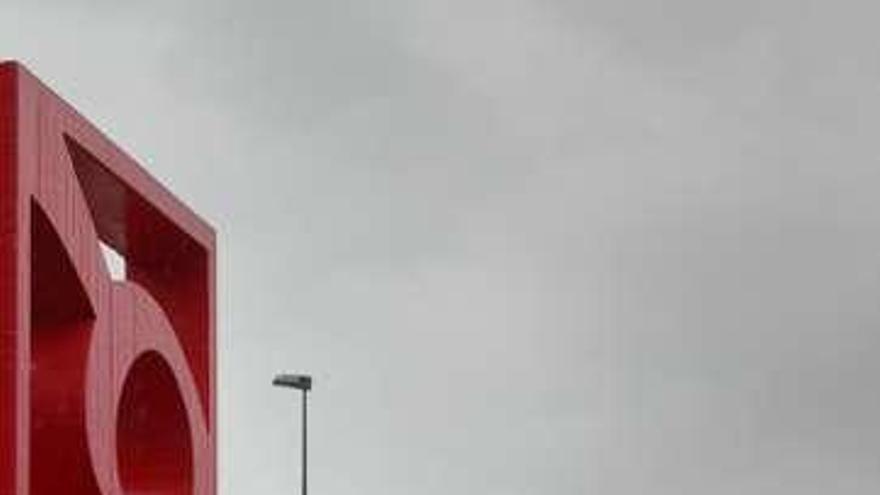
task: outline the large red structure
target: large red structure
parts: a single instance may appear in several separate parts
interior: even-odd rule
[[[163,494],[212,495],[216,492],[215,319],[215,244],[213,230],[92,125],[17,63],[0,63],[0,495],[82,495]],[[99,247],[102,241],[126,260],[125,280],[112,280]]]

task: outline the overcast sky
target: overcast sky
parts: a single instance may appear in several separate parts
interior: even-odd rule
[[[220,483],[222,495],[293,493],[298,479],[298,403],[268,383],[279,369],[314,373],[311,492],[323,495],[536,495],[872,494],[880,492],[880,41],[874,2],[782,1],[324,0],[173,2],[64,1],[48,2],[0,0],[0,58],[21,59],[218,229],[220,254]]]

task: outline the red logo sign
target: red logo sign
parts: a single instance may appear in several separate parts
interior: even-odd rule
[[[74,110],[17,64],[0,64],[0,494],[96,495],[149,493],[207,495],[215,494],[215,346],[214,231]],[[119,253],[125,261],[125,280],[112,279],[101,252],[101,242]]]

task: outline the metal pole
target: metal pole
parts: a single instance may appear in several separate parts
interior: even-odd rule
[[[301,475],[302,479],[302,495],[307,495],[307,390],[303,389],[302,394],[302,471]]]

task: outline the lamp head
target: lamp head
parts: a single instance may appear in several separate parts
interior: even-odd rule
[[[312,386],[312,377],[308,375],[288,374],[278,374],[273,380],[273,385],[275,386],[287,388],[292,388],[305,391],[311,390]]]

